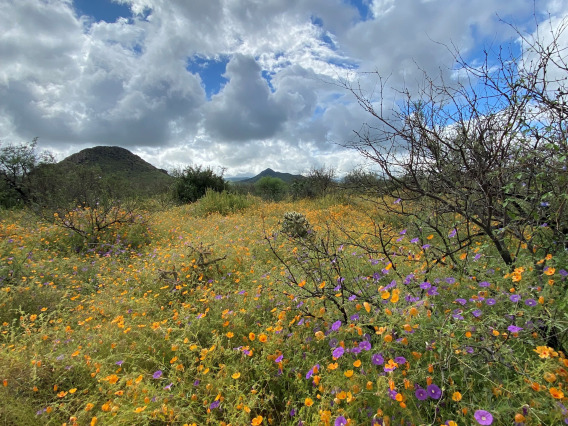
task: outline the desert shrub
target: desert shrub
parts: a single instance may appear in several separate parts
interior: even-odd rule
[[[287,185],[282,179],[268,176],[265,176],[260,179],[254,184],[255,193],[264,199],[274,201],[278,201],[282,200],[285,196],[287,192]]]
[[[281,280],[284,293],[297,302],[296,309],[314,320],[320,356],[314,357],[314,370],[305,377],[317,376],[317,384],[335,390],[334,404],[329,405],[330,417],[336,403],[341,407],[341,417],[358,419],[370,407],[380,407],[369,412],[369,416],[382,421],[397,418],[415,425],[450,422],[473,424],[482,417],[493,418],[496,424],[507,423],[518,414],[550,423],[561,422],[566,416],[557,404],[564,398],[563,389],[568,361],[562,348],[568,343],[568,316],[561,312],[567,305],[567,296],[563,290],[568,274],[562,267],[567,259],[564,254],[550,255],[540,260],[542,268],[533,268],[531,251],[519,252],[518,267],[509,274],[491,245],[480,245],[452,260],[439,258],[439,253],[432,249],[436,237],[390,226],[388,217],[375,229],[365,226],[363,231],[321,224],[316,238],[306,239],[293,232],[275,234],[267,240],[286,271]],[[455,228],[449,237],[447,248],[452,251],[460,248]],[[373,391],[358,399],[352,389]],[[353,398],[349,404],[345,404],[345,398]]]
[[[212,190],[208,190],[203,198],[201,198],[195,207],[195,213],[201,216],[206,216],[210,214],[217,213],[223,215],[227,215],[241,211],[249,207],[253,202],[253,198],[250,196],[233,193],[226,191],[219,192]]]
[[[4,207],[11,208],[30,204],[33,198],[37,193],[34,187],[37,181],[34,177],[34,172],[41,166],[54,163],[53,155],[48,152],[37,152],[37,137],[31,143],[13,144],[8,144],[0,145],[0,204]]]
[[[191,166],[180,172],[175,174],[176,182],[173,187],[174,195],[174,199],[182,203],[189,203],[194,202],[206,195],[207,191],[210,190],[218,192],[222,192],[228,188],[227,184],[222,176],[216,174],[209,168],[204,169],[200,166],[195,167]]]

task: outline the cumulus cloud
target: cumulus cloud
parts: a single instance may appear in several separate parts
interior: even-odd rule
[[[568,14],[563,2],[540,0],[480,1],[458,0],[211,0],[193,3],[185,0],[112,0],[129,7],[132,14],[107,22],[92,16],[81,16],[72,0],[20,0],[0,2],[0,58],[0,140],[17,142],[38,136],[41,144],[64,155],[85,147],[104,144],[125,146],[160,167],[169,168],[186,164],[201,164],[228,168],[227,174],[253,174],[267,167],[295,173],[326,164],[347,170],[359,160],[357,154],[342,148],[368,118],[340,82],[353,82],[372,92],[375,76],[360,72],[375,71],[389,77],[389,87],[412,86],[421,79],[421,70],[452,78],[452,55],[445,45],[453,45],[473,60],[483,47],[516,38],[513,30],[499,21],[503,19],[531,33],[535,23],[548,18],[536,11],[549,10],[555,23]],[[226,65],[223,76],[201,78],[208,69],[190,66],[198,59],[203,63],[222,60]],[[213,77],[219,80],[215,92],[208,85]]]
[[[254,58],[240,54],[236,54],[227,65],[226,77],[229,81],[220,93],[212,97],[211,102],[205,107],[205,128],[213,137],[217,137],[227,141],[243,141],[265,139],[274,136],[286,119],[285,110],[276,100],[269,87],[267,81],[261,76],[261,68]]]

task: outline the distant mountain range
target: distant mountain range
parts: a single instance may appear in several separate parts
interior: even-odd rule
[[[246,178],[238,181],[238,183],[250,184],[254,184],[259,180],[264,177],[272,177],[282,179],[284,182],[289,183],[295,180],[300,180],[306,178],[301,175],[295,175],[288,173],[284,173],[275,171],[270,168],[268,168],[263,171],[257,175],[251,178]]]
[[[150,194],[168,187],[172,184],[174,178],[168,174],[166,170],[159,169],[128,150],[117,146],[97,146],[92,148],[88,148],[69,156],[55,165],[63,174],[67,168],[79,166],[96,167],[105,175],[117,178],[122,184],[146,194]],[[278,172],[268,168],[252,178],[226,179],[239,184],[253,184],[265,176],[279,178],[288,183],[300,179],[304,179],[304,176]]]

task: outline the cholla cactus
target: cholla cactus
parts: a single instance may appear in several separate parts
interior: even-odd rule
[[[312,235],[313,231],[308,221],[304,215],[300,213],[293,211],[284,213],[284,219],[282,223],[281,232],[293,238],[305,238]]]

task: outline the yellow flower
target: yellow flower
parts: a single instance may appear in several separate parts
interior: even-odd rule
[[[544,380],[550,383],[556,382],[557,378],[555,374],[550,372],[546,372],[545,374],[544,372]]]
[[[115,374],[113,374],[108,376],[103,380],[107,380],[110,384],[115,384],[119,379],[119,377]]]
[[[548,358],[552,356],[554,356],[555,352],[552,348],[545,346],[537,346],[535,350],[534,351],[538,353],[540,358]]]
[[[229,331],[229,332],[226,333],[226,337],[231,338],[234,336],[234,333]]]
[[[231,377],[234,379],[236,379],[240,378],[241,374],[240,372],[238,372],[234,373]]]
[[[135,413],[139,413],[145,410],[147,406],[142,406],[144,407],[137,407],[134,411]]]
[[[256,337],[255,333],[251,332],[249,334],[249,339],[252,341],[254,341]]]
[[[89,411],[93,409],[94,408],[94,404],[92,403],[87,403],[85,407],[85,411]]]
[[[562,399],[564,398],[564,394],[561,390],[554,387],[553,387],[549,389],[549,391],[552,397],[556,399]]]
[[[253,418],[251,423],[253,426],[257,426],[262,424],[263,420],[263,417],[260,415],[256,416],[258,417]]]
[[[313,401],[311,398],[306,398],[304,404],[305,402],[305,405],[309,407],[313,405],[314,402]]]
[[[353,370],[348,370],[344,372],[344,375],[349,378],[350,377],[352,377],[354,373]]]
[[[459,392],[457,391],[452,394],[452,400],[457,402],[462,400],[462,394]]]

